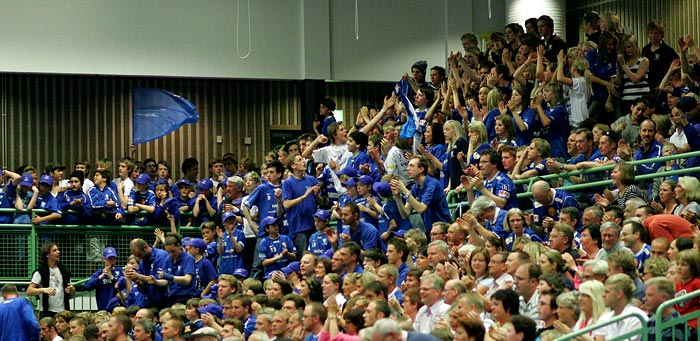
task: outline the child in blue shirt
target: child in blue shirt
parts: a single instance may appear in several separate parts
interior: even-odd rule
[[[217,251],[220,256],[219,274],[232,274],[236,269],[243,268],[243,254],[242,254],[245,243],[245,235],[243,231],[236,227],[236,215],[231,210],[222,214],[222,221],[225,231],[217,230],[219,238],[217,246]]]
[[[332,248],[332,246],[325,232],[328,225],[330,219],[330,215],[327,210],[319,209],[314,213],[314,221],[317,231],[310,236],[309,242],[308,251],[318,256],[324,255],[326,251]]]
[[[53,186],[53,177],[49,175],[44,175],[40,178],[39,187],[39,191],[36,202],[35,208],[45,210],[49,212],[48,214],[41,216],[37,215],[32,219],[32,223],[37,224],[44,224],[61,219],[62,213],[57,200],[51,193],[51,190]]]
[[[281,219],[273,217],[266,217],[261,221],[260,225],[268,234],[260,243],[258,251],[260,259],[264,268],[265,277],[272,272],[280,270],[288,264],[290,260],[295,260],[297,251],[295,245],[289,237],[284,235],[280,235],[280,231]]]

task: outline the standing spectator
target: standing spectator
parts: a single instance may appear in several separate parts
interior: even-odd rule
[[[616,59],[618,43],[617,37],[612,32],[603,32],[598,43],[598,49],[590,50],[586,55],[590,70],[591,76],[593,95],[593,100],[589,107],[589,115],[598,122],[608,124],[615,121],[620,116],[619,112],[615,114],[614,97],[619,95],[612,78],[616,75]]]
[[[680,58],[671,46],[668,45],[663,41],[665,29],[664,25],[661,21],[653,20],[647,24],[647,30],[649,42],[642,50],[642,55],[649,60],[649,77],[648,81],[650,89],[656,89],[659,85],[664,77],[666,70],[668,70],[673,60]]]
[[[49,213],[40,217],[37,212],[32,220],[32,224],[43,224],[55,221],[61,219],[62,212],[57,199],[52,195],[51,190],[54,179],[48,175],[42,175],[39,182],[39,191],[37,194],[37,198],[35,208],[45,210],[49,212]]]
[[[116,266],[117,254],[116,250],[112,247],[106,247],[103,251],[103,256],[104,268],[96,271],[92,276],[85,284],[85,289],[90,290],[96,289],[96,299],[98,310],[108,310],[109,305],[111,300],[115,299],[117,292],[116,285],[124,274],[121,267]]]
[[[649,94],[650,90],[648,82],[649,59],[641,55],[640,49],[635,35],[626,35],[621,42],[623,53],[617,56],[617,73],[616,80],[617,84],[622,86],[622,107],[624,110],[634,104],[635,99]]]
[[[313,126],[314,131],[318,137],[318,135],[323,135],[328,136],[328,126],[331,124],[336,122],[333,112],[336,108],[336,103],[330,98],[324,98],[319,105],[319,110],[318,119],[314,121]],[[319,126],[321,126],[321,130],[317,130]]]
[[[317,180],[313,177],[305,175],[306,166],[304,158],[300,155],[296,155],[287,162],[287,168],[292,175],[282,183],[282,202],[286,212],[285,216],[289,226],[289,235],[294,237],[294,252],[303,253],[307,248],[309,238],[315,230],[313,216],[311,212],[315,212],[316,208],[317,198],[320,188]],[[269,222],[275,221],[275,217],[267,217]],[[261,228],[264,228],[261,220]],[[312,150],[311,146],[307,151]],[[293,259],[297,259],[295,254]],[[279,268],[280,270],[286,263]]]
[[[93,210],[93,223],[104,225],[117,225],[122,219],[124,211],[120,203],[120,198],[111,185],[111,173],[107,170],[96,170],[93,179],[95,187],[91,188],[89,193],[90,201],[90,205]]]
[[[70,187],[66,191],[59,193],[57,198],[62,214],[61,224],[89,224],[91,221],[89,201],[87,194],[83,191],[84,173],[79,171],[75,171],[70,174],[69,181]]]
[[[1,290],[3,301],[0,305],[0,340],[27,340],[34,341],[39,339],[40,335],[39,325],[34,314],[34,310],[32,304],[26,299],[20,298],[15,284],[5,284]]]
[[[242,252],[245,246],[245,236],[243,231],[236,226],[235,221],[235,213],[229,211],[224,213],[222,216],[222,223],[224,226],[224,230],[217,228],[218,241],[217,246],[217,252],[220,256],[219,269],[219,274],[233,274],[235,270],[243,268],[243,257]]]
[[[554,21],[549,15],[541,15],[537,21],[537,30],[544,43],[545,49],[545,58],[551,62],[555,62],[559,51],[564,50],[566,46],[566,42],[558,35],[554,34]]]
[[[27,296],[36,296],[41,295],[41,302],[42,308],[40,314],[43,317],[52,317],[57,313],[66,310],[70,310],[69,300],[75,293],[75,289],[70,281],[71,272],[60,262],[61,253],[56,243],[52,242],[46,242],[41,246],[40,259],[41,263],[38,269],[33,272],[32,279],[27,290]]]
[[[147,297],[150,302],[157,307],[162,308],[166,306],[167,300],[167,288],[152,285],[156,277],[159,270],[167,268],[169,257],[166,251],[152,247],[146,243],[143,239],[138,238],[130,241],[130,249],[133,255],[140,260],[138,268],[127,270],[125,274],[128,280],[137,281],[139,292]]]

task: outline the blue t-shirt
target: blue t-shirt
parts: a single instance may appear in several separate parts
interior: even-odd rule
[[[551,120],[551,124],[546,127],[542,126],[540,133],[540,138],[547,140],[550,144],[551,148],[551,156],[554,158],[559,158],[568,159],[568,155],[566,147],[566,141],[568,138],[570,130],[568,118],[568,114],[564,106],[558,103],[554,108],[545,107],[544,111],[545,115]]]
[[[504,228],[504,223],[507,211],[508,210],[501,209],[497,207],[495,216],[494,221],[485,221],[484,226],[486,229],[496,234],[499,238],[503,239],[507,236],[508,232]]]
[[[242,254],[235,251],[234,245],[228,232],[224,232],[222,237],[223,249],[223,254],[220,255],[219,266],[219,274],[232,274],[236,270],[243,267],[243,261]],[[237,227],[232,230],[233,237],[243,248],[245,244],[245,235],[243,231]]]
[[[663,155],[662,150],[664,146],[654,139],[649,149],[645,151],[643,150],[643,146],[640,146],[637,150],[634,156],[634,160],[641,160],[661,157]],[[657,162],[653,163],[639,164],[636,167],[636,173],[635,171],[636,176],[649,174],[654,173],[665,163],[662,162]]]
[[[578,203],[574,196],[565,190],[557,189],[553,189],[555,192],[554,197],[552,202],[546,205],[543,205],[538,202],[533,200],[533,223],[538,226],[540,226],[545,218],[550,217],[555,221],[559,221],[559,214],[561,210],[567,207],[574,207],[578,209],[579,207]]]
[[[348,225],[343,225],[342,232],[349,235],[351,240],[356,243],[360,246],[362,250],[366,250],[379,248],[379,235],[376,227],[365,222],[359,222],[357,231],[353,233]],[[339,247],[342,246],[342,242],[339,240]]]
[[[528,228],[525,228],[522,234],[529,237],[531,241],[535,242],[540,243],[542,242],[541,238],[535,232]],[[514,232],[510,232],[506,237],[505,240],[508,250],[508,251],[512,251],[514,241],[515,241],[516,237]]]
[[[328,250],[332,248],[332,246],[327,237],[324,231],[318,231],[313,233],[309,239],[307,252],[308,251],[318,256],[324,254]]]
[[[283,249],[287,249],[289,253],[296,253],[297,251],[295,245],[289,237],[281,234],[278,239],[273,239],[269,236],[264,237],[258,247],[259,258],[261,262],[267,259],[271,259],[281,253]],[[264,266],[264,274],[266,275],[274,271],[280,270],[289,263],[289,259],[287,257],[283,257],[274,263],[266,266]]]
[[[195,262],[195,276],[193,280],[195,281],[195,289],[196,293],[195,296],[199,297],[204,290],[211,281],[218,278],[217,272],[212,263],[207,258],[203,257],[200,260]]]
[[[266,217],[276,217],[277,215],[278,203],[275,197],[274,189],[281,188],[281,185],[275,186],[267,182],[256,187],[255,189],[244,202],[249,209],[254,206],[258,206],[259,218],[259,222]],[[258,238],[263,237],[265,233],[264,229],[259,229],[258,234]]]
[[[499,172],[493,179],[484,179],[484,187],[488,190],[495,195],[499,197],[507,200],[507,202],[503,209],[503,210],[507,211],[511,208],[518,207],[517,191],[513,181],[509,178],[507,174],[503,172]]]
[[[519,129],[517,124],[513,118],[513,120],[516,136],[516,141],[518,146],[530,146],[531,141],[534,137],[534,132],[540,130],[539,124],[539,120],[535,119],[537,112],[529,107],[520,113],[520,117],[523,122],[528,126],[527,130],[523,131]]]
[[[601,63],[599,60],[599,52],[596,48],[587,52],[586,56],[591,74],[594,75],[604,81],[610,81],[611,77],[615,76],[617,71],[616,60],[614,55],[608,57],[608,63]],[[607,87],[592,82],[593,98],[594,100],[601,101],[607,99],[608,93]]]
[[[169,261],[163,271],[174,276],[180,276],[191,275],[192,279],[189,284],[179,284],[173,281],[168,282],[168,297],[183,296],[192,296],[196,295],[196,283],[195,276],[196,274],[194,257],[189,254],[182,248],[180,256],[175,262],[168,256]]]
[[[216,216],[216,212],[212,217],[209,213],[206,206],[206,203],[202,201],[203,202],[199,202],[199,213],[195,220],[195,226],[201,226],[202,223],[209,221],[214,221]],[[206,199],[214,210],[218,212],[218,204],[216,195],[210,195],[212,196],[206,198]],[[195,196],[195,205],[197,201]]]
[[[49,193],[45,195],[38,194],[37,200],[35,206],[36,209],[41,209],[46,210],[50,212],[49,214],[55,213],[62,214],[62,212],[57,199]],[[43,224],[54,223],[52,222],[41,222]]]
[[[369,223],[373,226],[377,226],[378,224],[378,218],[375,218],[366,212],[360,211],[359,216],[360,221]],[[367,205],[368,199],[364,197],[360,196],[357,196],[354,201],[358,206],[361,205],[369,208],[373,210],[375,210]],[[378,202],[379,202],[379,198],[375,197],[377,196],[371,196]]]
[[[85,284],[84,287],[88,290],[95,290],[96,292],[95,298],[99,310],[107,310],[110,301],[116,297],[117,291],[114,284],[117,284],[124,275],[124,273],[121,267],[116,267],[111,270],[112,279],[105,277],[99,280],[99,276],[103,274],[103,269],[97,270]]]
[[[158,270],[165,270],[171,262],[169,254],[165,251],[160,249],[152,248],[151,249],[150,257],[140,260],[139,265],[138,272],[143,275],[148,276],[153,276],[154,278],[158,278]],[[149,302],[161,302],[167,298],[167,287],[159,287],[155,285],[147,285],[146,288],[140,288],[140,292],[148,297]]]
[[[288,209],[285,216],[289,225],[289,236],[293,236],[299,233],[314,229],[313,213],[316,209],[316,202],[313,193],[298,204]],[[301,180],[291,176],[282,183],[282,188],[283,192],[282,196],[283,200],[292,200],[303,196],[308,188],[318,185],[318,181],[313,177],[304,175]]]
[[[426,176],[422,187],[415,183],[411,188],[411,194],[419,201],[428,206],[426,210],[421,215],[425,228],[428,229],[437,221],[447,222],[451,221],[450,214],[444,191],[439,181],[431,177]]]
[[[130,194],[128,200],[128,207],[133,207],[137,204],[139,204],[151,206],[155,206],[156,198],[154,192],[150,190],[142,193],[135,189],[133,189]],[[130,224],[141,226],[151,225],[153,216],[150,214],[135,214],[130,216],[129,221]]]

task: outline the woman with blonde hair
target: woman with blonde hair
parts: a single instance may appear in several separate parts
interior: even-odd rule
[[[694,214],[696,219],[700,212],[700,206],[697,202],[700,198],[700,182],[697,178],[689,176],[678,177],[678,183],[674,191],[676,200],[678,201],[681,208],[678,214],[683,217]]]
[[[469,145],[467,154],[463,155],[469,157],[468,164],[478,166],[480,158],[481,153],[487,149],[491,148],[489,143],[487,130],[483,122],[475,121],[468,125],[468,131]]]
[[[602,314],[607,311],[603,297],[605,292],[605,286],[600,282],[596,280],[590,280],[583,283],[579,286],[579,294],[578,299],[580,311],[580,316],[574,327],[574,330],[579,330],[596,323]]]
[[[447,189],[450,190],[454,189],[461,184],[460,178],[464,173],[462,163],[463,161],[459,158],[460,153],[464,156],[469,155],[469,143],[467,139],[467,135],[462,125],[457,120],[447,120],[442,128],[447,146],[446,150],[447,156],[447,161],[443,163],[443,172],[448,177],[447,184]]]
[[[636,99],[650,93],[648,81],[649,60],[641,55],[641,51],[635,35],[625,35],[621,42],[622,54],[618,54],[617,59],[617,73],[615,78],[615,82],[622,87],[621,95],[622,104],[621,108],[630,108]]]
[[[588,119],[589,115],[587,105],[589,99],[592,93],[590,72],[588,63],[586,59],[581,57],[575,57],[570,68],[571,78],[564,74],[565,55],[561,50],[558,57],[556,81],[564,85],[565,87],[564,91],[569,93],[569,124],[574,127],[578,128],[584,120]]]

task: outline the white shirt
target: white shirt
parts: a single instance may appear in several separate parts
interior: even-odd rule
[[[52,312],[60,312],[64,310],[64,293],[63,278],[60,271],[58,267],[49,267],[49,272],[50,276],[49,283],[49,288],[55,288],[56,294],[48,298],[49,303],[48,310]],[[42,280],[41,276],[38,271],[35,271],[32,276],[31,283],[35,284],[39,288],[43,288],[41,284]]]
[[[393,174],[401,181],[406,185],[409,181],[407,170],[409,160],[405,158],[404,154],[404,150],[400,149],[396,146],[392,146],[388,152],[384,165],[387,174]]]
[[[483,297],[490,298],[496,291],[511,288],[514,281],[512,276],[507,273],[505,273],[494,281],[493,285],[489,289]]]
[[[603,327],[594,331],[592,336],[604,336],[605,340],[610,340],[615,337],[621,335],[641,329],[642,327],[639,319],[635,317],[631,317]],[[642,310],[630,304],[628,304],[623,310],[620,315],[632,313],[638,313],[643,317],[645,321],[648,319],[647,314]],[[616,316],[614,310],[601,315],[598,321],[606,321]],[[630,341],[640,341],[642,337],[637,336],[627,339]]]
[[[451,306],[447,304],[441,299],[428,308],[427,304],[420,308],[416,316],[416,319],[413,326],[415,331],[419,333],[426,334],[430,334],[434,326],[435,321],[439,318],[442,318]]]
[[[348,152],[347,144],[342,145],[330,145],[313,151],[312,156],[315,162],[320,163],[329,164],[329,161],[332,160],[338,165],[338,169],[342,170],[343,168],[347,166],[347,163],[352,153]]]

